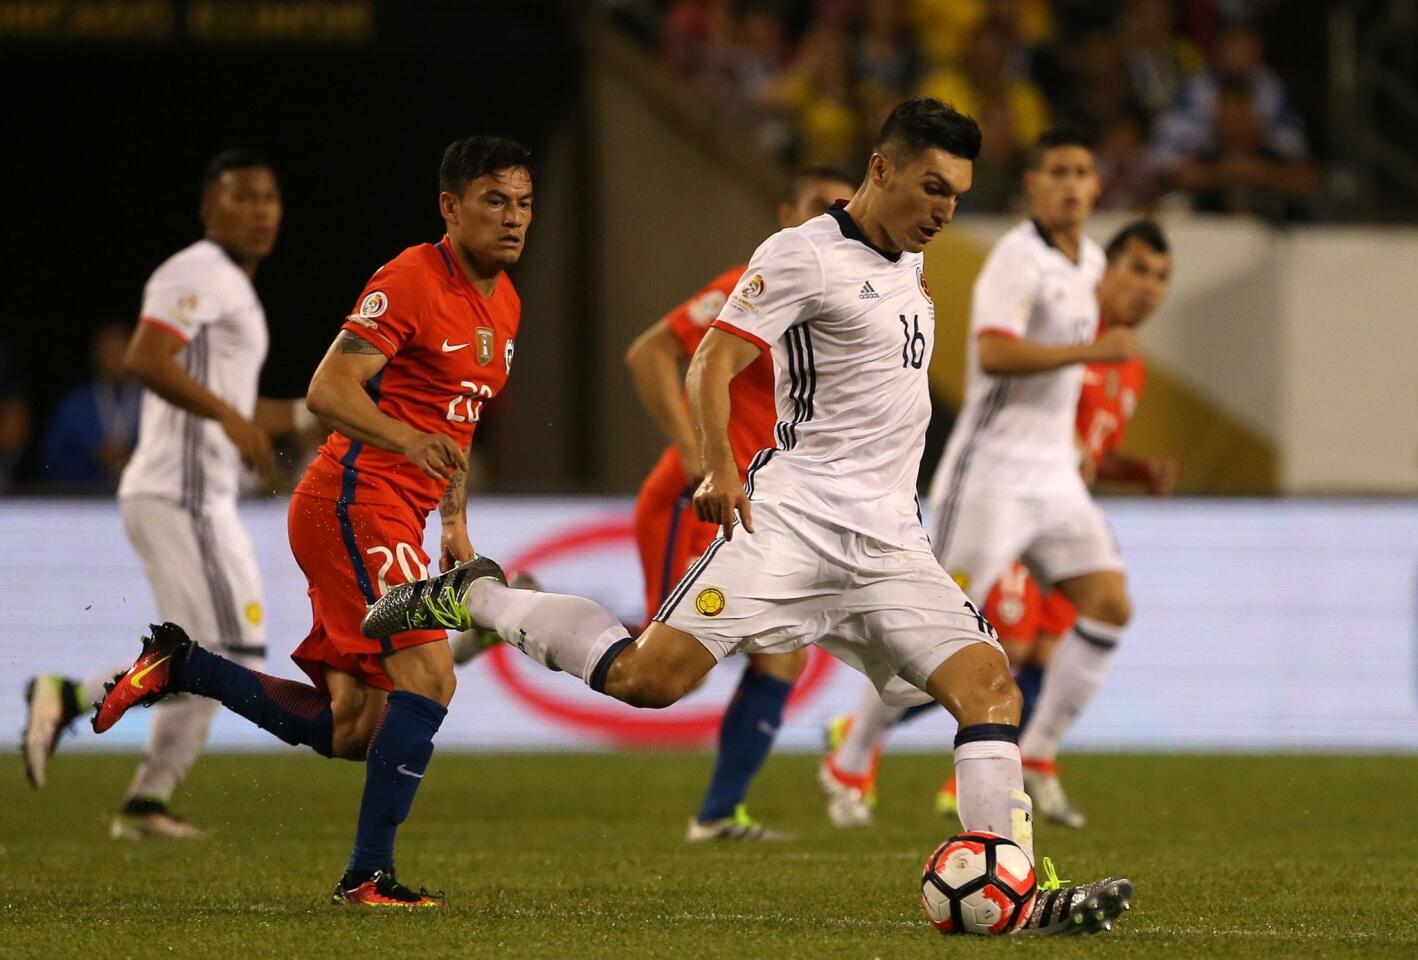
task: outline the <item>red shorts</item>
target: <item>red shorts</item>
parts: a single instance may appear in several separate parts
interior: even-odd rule
[[[667,595],[680,580],[693,560],[701,555],[720,532],[719,526],[699,520],[695,514],[692,502],[693,486],[678,464],[678,457],[671,458],[668,451],[646,480],[637,497],[634,525],[645,585],[646,621],[651,620]]]
[[[1001,640],[1016,643],[1034,643],[1040,635],[1060,636],[1072,627],[1076,614],[1071,602],[1057,590],[1045,594],[1023,564],[1016,562],[1004,573],[988,595],[985,608],[985,616],[995,628]]]
[[[424,525],[411,510],[388,505],[344,503],[297,493],[292,496],[288,512],[289,541],[296,560],[307,578],[313,621],[310,633],[290,656],[321,690],[326,690],[325,669],[334,669],[385,691],[393,687],[382,667],[381,657],[396,650],[447,639],[443,630],[409,631],[381,641],[364,637],[359,627],[367,607],[390,586],[428,577],[429,559],[422,547]]]

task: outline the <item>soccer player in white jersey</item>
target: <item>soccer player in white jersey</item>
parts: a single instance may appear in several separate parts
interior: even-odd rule
[[[1139,353],[1135,330],[1118,325],[1097,336],[1099,317],[1096,289],[1107,263],[1102,249],[1082,232],[1100,190],[1091,150],[1080,132],[1062,127],[1044,133],[1033,151],[1024,180],[1032,216],[1008,232],[988,255],[973,291],[965,403],[937,470],[929,497],[934,551],[944,569],[981,608],[992,585],[1014,560],[1022,557],[1043,583],[1061,592],[1077,608],[1077,621],[1055,649],[1035,711],[1020,743],[1026,787],[1040,816],[1075,827],[1084,821],[1065,796],[1053,763],[1062,737],[1096,691],[1131,614],[1122,561],[1107,523],[1080,475],[1074,425],[1086,363],[1128,361]],[[841,783],[852,784],[869,771],[872,754],[901,710],[864,689],[852,727],[824,768]],[[871,819],[860,790],[852,803],[828,811],[839,826],[858,825]]]
[[[922,273],[922,249],[952,220],[959,197],[969,188],[981,136],[976,122],[936,100],[921,98],[899,104],[882,127],[864,181],[846,204],[771,237],[761,245],[691,362],[686,385],[704,479],[694,496],[700,518],[723,525],[723,534],[686,574],[636,641],[608,611],[584,598],[509,589],[496,564],[481,556],[434,579],[392,587],[367,613],[363,630],[373,638],[432,623],[489,627],[543,665],[578,676],[593,689],[640,707],[666,707],[696,687],[717,662],[736,652],[785,652],[816,643],[867,675],[887,699],[904,704],[936,699],[960,722],[955,751],[960,787],[959,816],[966,828],[1009,836],[1032,857],[1032,813],[1022,782],[1017,736],[1020,698],[993,630],[935,560],[917,511],[915,483],[930,407],[926,373],[934,335],[934,309]],[[770,347],[774,358],[778,417],[775,447],[761,451],[742,482],[727,434],[730,380]],[[1126,907],[1132,884],[1114,878],[1039,896],[1026,926],[1044,932],[1105,928]]]
[[[159,265],[146,285],[138,325],[128,346],[125,364],[144,384],[138,445],[120,480],[118,498],[125,529],[142,563],[163,619],[181,622],[205,644],[253,667],[264,661],[265,633],[261,583],[250,540],[238,517],[236,503],[242,466],[268,472],[274,467],[271,438],[313,420],[300,401],[258,399],[258,379],[268,346],[266,317],[251,281],[259,264],[274,248],[283,205],[274,171],[262,157],[246,149],[232,149],[215,156],[203,174],[200,213],[206,235]],[[112,831],[114,838],[197,837],[200,832],[168,808],[173,793],[201,752],[217,702],[184,695],[164,700],[154,711],[149,742]],[[30,683],[23,749],[27,774],[35,787],[45,784],[47,763],[63,730],[91,702],[103,698],[103,683],[124,671],[122,665],[80,682],[51,675],[35,677]]]

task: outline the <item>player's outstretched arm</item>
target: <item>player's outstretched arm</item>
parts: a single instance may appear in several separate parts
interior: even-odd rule
[[[185,341],[157,323],[140,322],[131,337],[124,358],[125,369],[145,386],[167,402],[191,413],[218,422],[236,448],[244,463],[265,473],[273,472],[275,463],[269,435],[253,422],[248,420],[204,385],[191,376],[175,356],[185,345]]]
[[[700,458],[688,412],[683,401],[684,386],[680,368],[685,349],[664,317],[639,335],[627,350],[625,359],[641,402],[671,443],[677,447],[687,470],[698,475]]]
[[[701,456],[701,464],[685,464],[688,470],[702,469],[704,479],[693,498],[699,519],[723,525],[725,538],[731,540],[736,511],[748,533],[753,533],[749,501],[744,491],[728,434],[731,407],[729,382],[758,357],[761,348],[747,340],[718,329],[710,329],[691,362],[686,381],[690,414]]]
[[[351,439],[404,455],[419,469],[437,479],[448,479],[455,473],[466,470],[467,462],[463,452],[447,435],[423,433],[379,410],[363,386],[382,369],[387,361],[383,353],[367,341],[347,331],[342,331],[332,344],[313,376],[305,400],[311,412],[330,421],[337,431]]]
[[[1092,344],[1050,345],[989,330],[981,331],[976,338],[977,354],[981,370],[992,376],[1020,376],[1050,371],[1074,364],[1096,362],[1103,363],[1122,362],[1138,356],[1139,346],[1135,332],[1128,328],[1117,327],[1108,330]]]

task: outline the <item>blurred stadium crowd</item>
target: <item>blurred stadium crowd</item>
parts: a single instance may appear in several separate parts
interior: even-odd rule
[[[597,6],[710,109],[784,164],[831,164],[857,175],[872,134],[899,98],[922,92],[951,102],[979,119],[987,139],[965,211],[1018,211],[1020,172],[1030,144],[1051,122],[1074,121],[1093,133],[1104,186],[1101,208],[1135,210],[1181,207],[1206,212],[1248,214],[1279,224],[1327,216],[1324,4],[1275,0],[601,0]],[[88,373],[75,363],[76,381],[53,396],[32,388],[33,359],[0,333],[0,491],[108,493],[135,442],[139,389],[122,373],[122,345],[133,318],[103,322],[96,316],[83,325],[92,332]],[[283,461],[298,476],[304,451],[294,450]]]
[[[1142,209],[1175,204],[1206,212],[1247,213],[1280,223],[1324,214],[1323,176],[1310,139],[1324,95],[1323,51],[1298,50],[1295,37],[1323,37],[1322,20],[1311,30],[1298,29],[1306,17],[1323,16],[1323,5],[1269,0],[656,0],[612,3],[617,19],[655,51],[663,64],[784,162],[858,166],[884,116],[904,95],[923,94],[943,98],[980,120],[986,139],[968,208],[995,211],[1013,209],[1027,148],[1047,125],[1061,120],[1080,124],[1096,138],[1105,188],[1103,209]]]

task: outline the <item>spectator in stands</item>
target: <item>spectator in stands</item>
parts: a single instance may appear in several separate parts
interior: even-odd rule
[[[48,424],[40,453],[40,477],[49,485],[63,489],[88,492],[111,492],[116,490],[117,480],[137,441],[141,386],[124,372],[123,359],[131,330],[123,324],[114,322],[103,325],[93,334],[90,351],[93,379],[74,387],[60,400]]]
[[[852,39],[846,19],[838,17],[821,17],[814,22],[804,36],[794,57],[761,99],[760,106],[789,119],[798,131],[797,162],[804,165],[825,165],[840,166],[855,161],[859,143],[859,116],[852,94]]]
[[[970,196],[970,205],[985,209],[1002,208],[1014,194],[1028,152],[1048,123],[1048,111],[1042,96],[1030,82],[1011,75],[1006,66],[1017,49],[1012,31],[1000,21],[985,20],[969,42],[962,67],[939,70],[924,79],[920,94],[938,98],[977,119],[983,133],[983,148],[974,168],[974,183]]]
[[[7,492],[12,485],[14,471],[25,448],[30,434],[30,411],[25,382],[15,358],[8,345],[0,340],[0,493]]]
[[[1210,69],[1189,79],[1155,126],[1152,150],[1154,162],[1163,176],[1173,176],[1186,162],[1217,152],[1218,114],[1223,82],[1234,91],[1244,91],[1250,102],[1258,145],[1267,154],[1292,163],[1307,161],[1307,147],[1301,120],[1291,107],[1278,76],[1265,64],[1259,35],[1247,25],[1233,24],[1224,28],[1216,40]]]
[[[1100,128],[1095,146],[1095,162],[1102,187],[1097,209],[1122,210],[1143,210],[1154,204],[1159,192],[1155,172],[1148,161],[1147,134],[1150,118],[1139,109],[1122,110]]]
[[[1215,122],[1204,149],[1187,159],[1172,172],[1170,183],[1191,196],[1194,210],[1227,213],[1247,213],[1275,221],[1299,219],[1312,213],[1312,201],[1321,183],[1321,174],[1306,158],[1282,155],[1268,139],[1249,84],[1242,77],[1226,76],[1218,85]]]
[[[1174,31],[1172,5],[1166,0],[1130,0],[1122,19],[1121,31],[1126,52],[1126,67],[1133,98],[1150,114],[1156,114],[1166,109],[1173,101],[1185,82],[1205,68],[1205,59],[1197,48]]]

